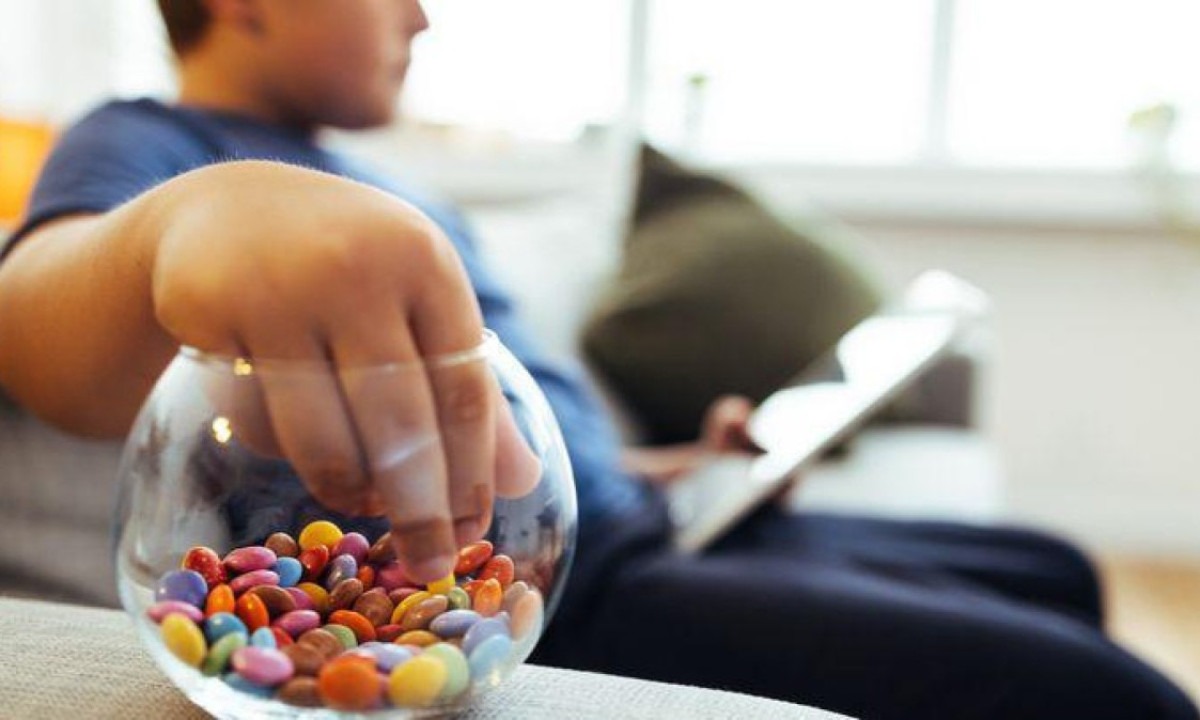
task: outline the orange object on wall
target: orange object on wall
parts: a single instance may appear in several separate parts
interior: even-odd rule
[[[54,142],[55,134],[53,127],[48,124],[13,120],[0,118],[0,227],[13,227],[23,214],[38,174]]]

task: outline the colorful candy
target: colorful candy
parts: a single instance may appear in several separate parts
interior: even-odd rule
[[[483,540],[460,549],[453,573],[422,588],[413,583],[396,557],[387,532],[373,543],[358,532],[345,533],[327,520],[307,524],[296,537],[277,531],[258,544],[234,549],[222,557],[203,545],[188,549],[177,568],[164,573],[155,589],[155,602],[146,608],[146,618],[158,624],[161,641],[176,658],[239,691],[301,707],[327,707],[338,710],[367,711],[391,705],[418,707],[453,702],[474,683],[495,684],[502,670],[528,653],[540,634],[545,611],[540,591],[517,579],[517,564]]]

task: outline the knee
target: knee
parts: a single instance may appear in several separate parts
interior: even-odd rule
[[[1098,627],[1102,626],[1104,615],[1102,583],[1100,572],[1094,561],[1077,545],[1061,537],[1045,532],[1022,531],[1024,539],[1039,562],[1045,569],[1045,574],[1052,579],[1063,599],[1063,604],[1077,613],[1081,613],[1084,619]]]

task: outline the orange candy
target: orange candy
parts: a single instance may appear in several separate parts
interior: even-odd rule
[[[272,626],[270,630],[276,641],[277,648],[281,649],[295,642],[289,634],[277,627]]]
[[[359,568],[356,578],[363,584],[364,588],[369,589],[373,587],[375,579],[375,572],[374,568],[368,565],[364,565]]]
[[[473,572],[482,565],[491,557],[494,550],[492,543],[486,540],[482,540],[463,547],[459,552],[457,562],[454,569],[454,575],[465,575]]]
[[[497,579],[503,589],[507,589],[513,582],[515,575],[515,566],[513,560],[507,555],[500,554],[494,556],[484,564],[476,579],[485,580],[492,578]]]
[[[315,581],[319,579],[321,574],[328,563],[330,558],[330,552],[327,546],[321,545],[318,545],[308,548],[301,552],[298,559],[304,569],[304,579],[310,581]]]
[[[235,603],[235,613],[246,625],[249,631],[253,632],[262,627],[269,627],[270,617],[266,605],[258,595],[250,592],[243,594]]]
[[[487,617],[495,615],[501,608],[503,597],[503,590],[499,581],[494,578],[489,578],[480,585],[473,598],[473,609],[482,616]]]
[[[318,675],[318,690],[322,698],[328,706],[340,710],[361,711],[373,708],[382,697],[383,687],[373,663],[355,657],[349,657],[325,663]]]
[[[212,588],[207,598],[205,608],[205,616],[210,617],[215,614],[221,612],[233,613],[235,609],[235,596],[230,586],[222,583]]]
[[[477,592],[484,582],[484,580],[478,579],[477,579],[466,582],[461,586],[463,589],[473,601]]]
[[[330,614],[328,622],[345,626],[353,632],[357,641],[362,643],[376,640],[376,632],[374,627],[368,619],[360,613],[350,610],[339,610]]]

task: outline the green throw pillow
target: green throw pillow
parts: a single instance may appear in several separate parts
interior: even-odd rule
[[[717,396],[734,392],[760,401],[830,347],[843,333],[879,306],[883,295],[845,249],[845,230],[824,222],[806,223],[804,227],[782,221],[742,190],[725,181],[686,169],[646,145],[642,151],[640,180],[621,268],[585,325],[582,340],[586,359],[644,428],[646,442],[662,444],[696,439],[706,409]]]

